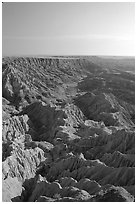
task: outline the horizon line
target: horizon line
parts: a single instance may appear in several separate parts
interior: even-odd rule
[[[41,54],[35,55],[37,54],[32,55],[34,54],[30,55],[32,54],[28,55],[24,55],[22,54],[20,55],[2,55],[2,58],[7,57],[34,57],[32,56],[37,57],[61,57],[59,56],[64,57],[65,57],[69,56],[67,57],[71,56],[72,58],[72,56],[76,57],[77,56],[82,57],[86,56],[84,57],[89,56],[101,56],[108,57],[106,56],[111,57],[131,57],[135,58],[135,55],[111,55],[97,54],[90,54],[92,55],[88,54],[80,54],[82,55],[74,54],[62,54],[64,55],[60,54],[56,55],[52,54],[54,55],[49,54],[43,55],[45,54]]]

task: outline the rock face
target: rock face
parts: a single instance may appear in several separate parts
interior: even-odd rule
[[[102,59],[98,57],[62,57],[40,58],[27,58],[17,57],[15,58],[3,58],[2,69],[3,67],[2,86],[3,102],[2,159],[2,200],[8,202],[78,202],[134,202],[135,198],[135,193],[134,189],[135,183],[135,89],[134,60],[132,60]]]

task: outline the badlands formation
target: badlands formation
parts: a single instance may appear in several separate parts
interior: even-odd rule
[[[21,202],[108,202],[114,201],[117,202],[123,201],[132,203],[135,199],[135,192],[134,188],[135,182],[135,89],[134,59],[119,58],[83,57],[63,57],[9,57],[3,58],[2,68],[3,72],[2,80],[3,108],[2,155],[2,201]]]

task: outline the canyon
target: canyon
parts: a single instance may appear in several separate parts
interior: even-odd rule
[[[100,56],[54,56],[52,57],[4,57],[2,60],[2,143],[2,200],[5,202],[113,202],[135,202],[135,65],[134,58],[104,58]]]

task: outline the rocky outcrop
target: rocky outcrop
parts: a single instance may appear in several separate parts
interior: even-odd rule
[[[133,202],[135,195],[135,126],[134,73],[127,72],[127,65],[122,61],[116,63],[112,62],[112,70],[104,61],[97,57],[77,57],[29,58],[17,57],[15,58],[4,58],[2,66],[3,70],[3,82],[2,86],[3,98],[3,114],[2,147],[2,179],[3,201],[10,202],[109,202],[113,201],[118,202]],[[126,66],[126,72],[122,66]],[[120,62],[124,64],[119,66]]]
[[[13,200],[17,197],[19,198],[21,195],[24,189],[23,189],[21,181],[20,183],[16,177],[12,178],[13,177],[8,177],[7,179],[3,180],[2,187],[2,200],[6,202],[8,202],[15,201]],[[20,201],[20,199],[16,199],[16,201]]]
[[[118,102],[113,94],[110,94],[102,93],[98,95],[96,95],[92,93],[87,93],[83,95],[76,98],[75,100],[76,104],[83,112],[87,117],[89,119],[97,121],[104,121],[105,125],[108,126],[123,126],[128,128],[129,126],[133,126],[133,124],[130,118],[132,118],[131,117],[128,111],[125,110]]]
[[[134,202],[134,200],[133,196],[132,196],[122,188],[120,187],[108,186],[104,188],[97,194],[97,195],[90,200],[87,201],[98,202]]]
[[[9,176],[14,177],[12,178],[16,177],[21,181],[25,181],[25,179],[28,179],[35,176],[37,165],[38,167],[40,163],[45,160],[44,153],[41,149],[37,148],[33,149],[27,150],[29,149],[22,151],[20,148],[18,152],[14,153],[6,159],[3,163],[3,173],[5,177],[3,178],[7,178]]]

